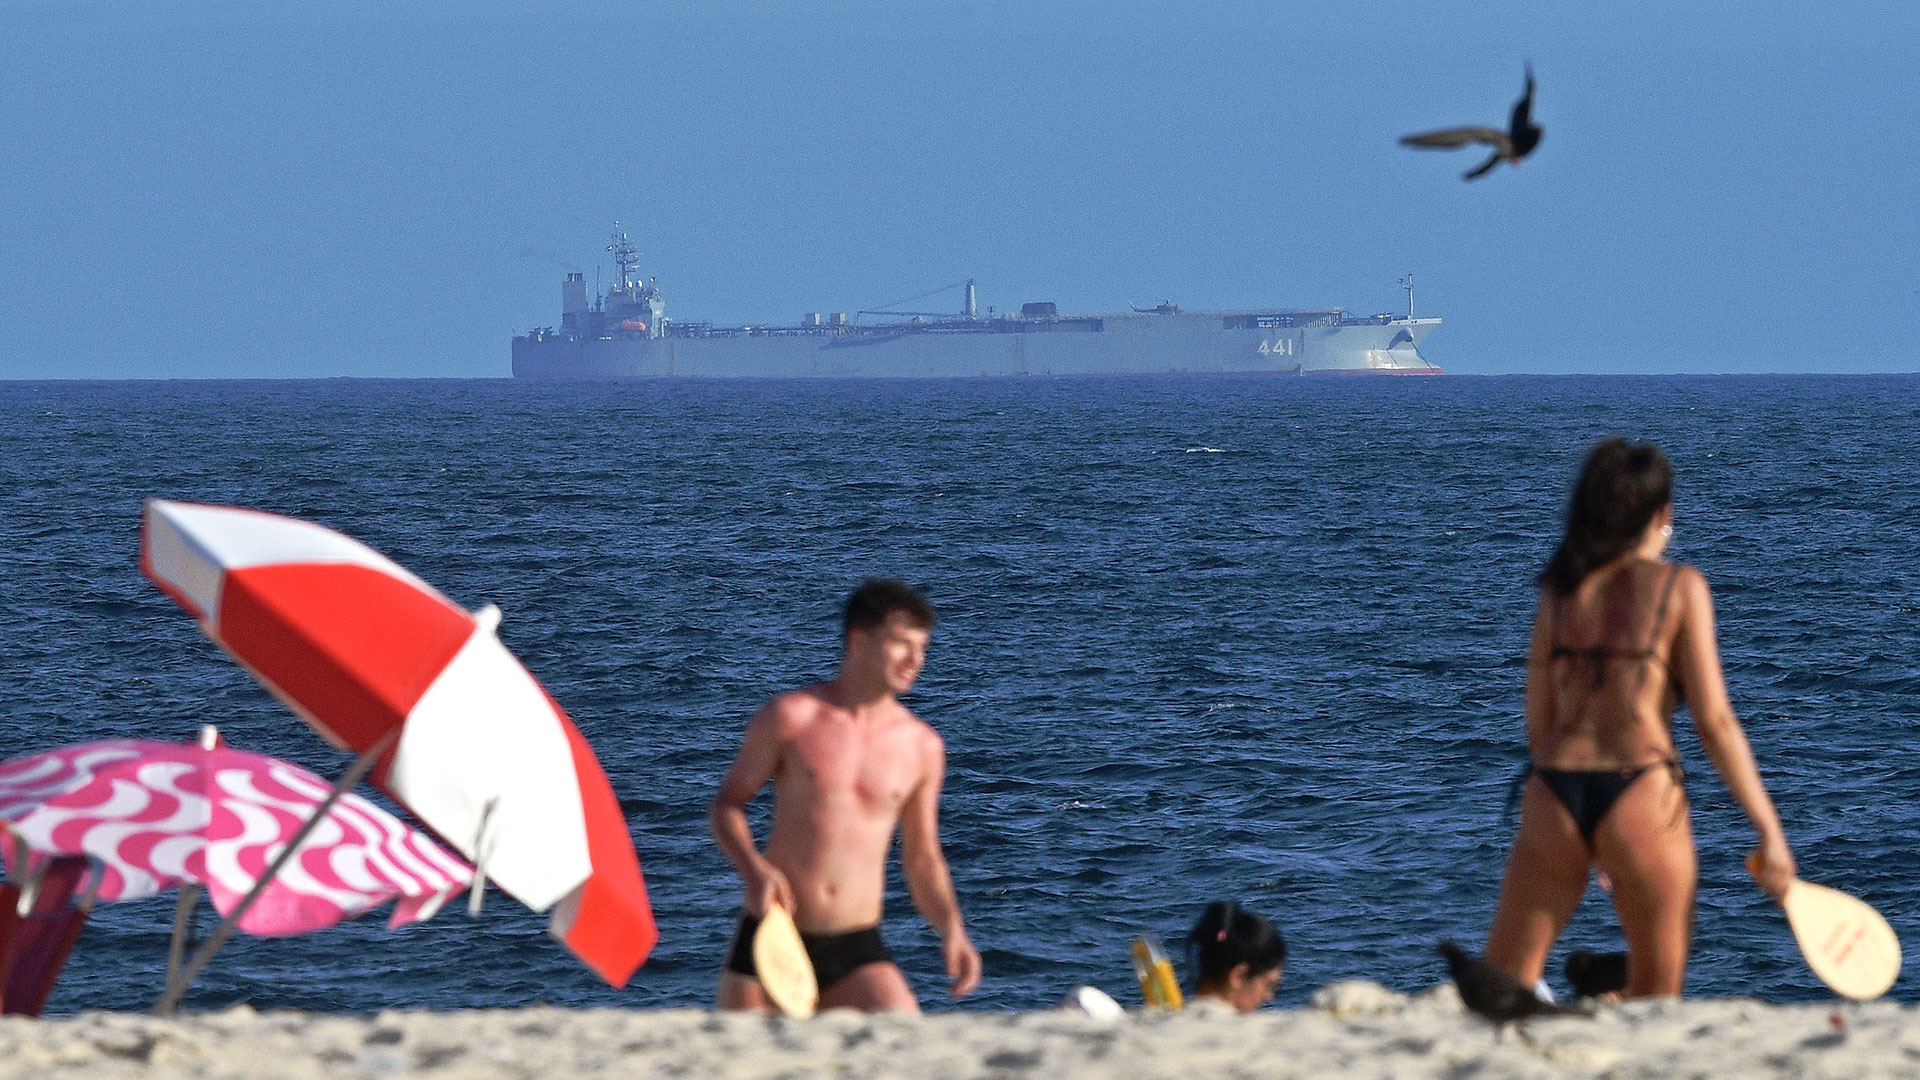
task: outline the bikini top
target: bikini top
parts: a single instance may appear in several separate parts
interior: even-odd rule
[[[1592,667],[1595,687],[1603,683],[1609,661],[1631,661],[1652,660],[1670,671],[1667,661],[1656,649],[1674,584],[1679,574],[1679,566],[1670,566],[1661,590],[1660,599],[1642,645],[1636,649],[1600,644],[1579,648],[1557,643],[1550,650],[1550,658],[1582,660]],[[1555,625],[1555,639],[1559,639],[1557,597],[1551,617]]]

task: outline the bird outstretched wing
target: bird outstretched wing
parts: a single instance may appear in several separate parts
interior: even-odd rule
[[[1474,180],[1486,174],[1496,167],[1500,162],[1509,158],[1509,153],[1501,149],[1498,149],[1481,165],[1463,174],[1463,180]]]
[[[1482,143],[1495,146],[1505,153],[1510,152],[1510,142],[1508,133],[1490,127],[1466,126],[1408,135],[1399,139],[1402,145],[1427,148],[1455,148],[1475,143]]]

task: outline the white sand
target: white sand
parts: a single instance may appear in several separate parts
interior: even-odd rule
[[[1920,1011],[1895,1004],[1773,1006],[1739,1000],[1637,1003],[1605,1009],[1596,1018],[1538,1021],[1497,1041],[1489,1026],[1463,1014],[1450,985],[1409,999],[1366,982],[1323,987],[1311,1008],[1240,1017],[1215,1008],[1102,1022],[1069,1013],[950,1013],[923,1018],[872,1017],[837,1011],[803,1023],[687,1010],[649,1012],[537,1008],[463,1012],[391,1012],[368,1018],[236,1009],[164,1021],[136,1015],[94,1013],[52,1020],[0,1019],[0,1078],[45,1078],[550,1077],[573,1080],[607,1077],[770,1078],[1096,1078],[1376,1077],[1481,1080],[1527,1077],[1685,1078],[1718,1077],[1872,1078],[1920,1076]]]

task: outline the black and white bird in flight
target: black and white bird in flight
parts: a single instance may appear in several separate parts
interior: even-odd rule
[[[1474,126],[1451,128],[1404,136],[1400,141],[1402,145],[1424,148],[1453,149],[1473,143],[1482,143],[1494,147],[1493,155],[1484,163],[1463,175],[1463,180],[1472,180],[1486,174],[1502,161],[1516,165],[1536,147],[1543,135],[1543,129],[1532,122],[1530,115],[1534,93],[1534,79],[1529,63],[1526,67],[1525,92],[1512,109],[1508,130]]]

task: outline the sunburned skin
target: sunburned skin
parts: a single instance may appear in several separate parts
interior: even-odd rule
[[[885,861],[909,797],[939,780],[931,767],[942,755],[939,738],[930,727],[895,702],[875,709],[865,719],[834,703],[832,686],[823,684],[778,697],[766,707],[778,750],[774,768],[775,814],[762,856],[785,876],[792,891],[792,909],[798,927],[809,933],[833,933],[875,925],[882,914]],[[764,897],[749,897],[750,902],[757,915],[764,906]]]
[[[921,671],[930,634],[896,611],[877,627],[848,630],[845,657],[833,681],[777,696],[755,714],[709,813],[715,840],[743,877],[745,911],[758,917],[774,901],[789,909],[803,934],[832,934],[876,926],[882,914],[886,862],[896,829],[901,837],[902,864],[913,903],[941,937],[954,997],[970,992],[979,980],[980,960],[967,936],[938,835],[938,801],[945,770],[944,745],[934,730],[899,703]],[[895,964],[867,963],[822,992],[820,1006],[917,1011],[917,1000]],[[719,988],[720,1007],[766,1010],[769,1006],[756,980],[723,970]],[[774,787],[774,817],[764,851],[756,848],[744,811],[749,801],[770,781]]]

